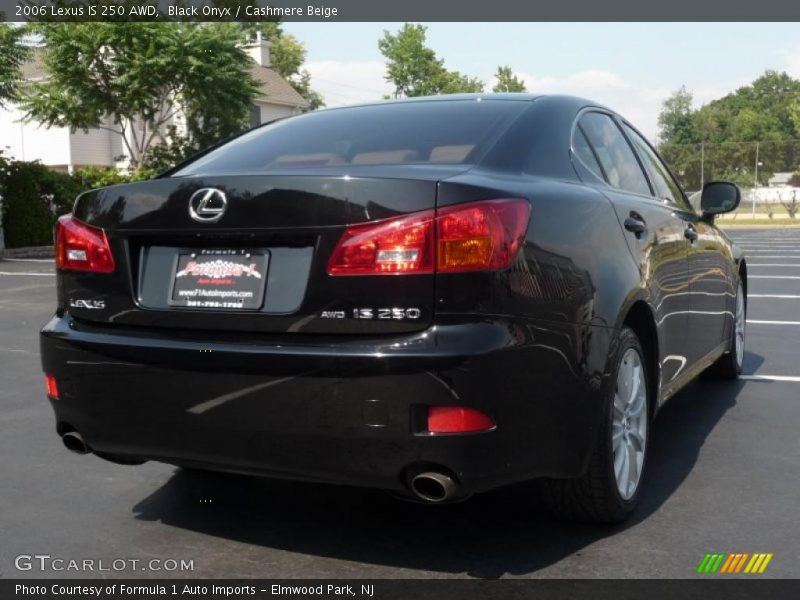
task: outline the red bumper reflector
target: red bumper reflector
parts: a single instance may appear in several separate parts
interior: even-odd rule
[[[59,396],[56,380],[54,376],[49,374],[45,374],[45,380],[46,392],[47,396],[57,400]]]
[[[463,433],[485,431],[492,429],[495,425],[494,421],[487,415],[477,410],[471,408],[455,406],[429,406],[428,410],[427,429],[429,433]]]

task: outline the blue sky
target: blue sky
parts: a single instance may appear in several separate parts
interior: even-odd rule
[[[647,135],[655,138],[657,116],[662,100],[681,85],[686,85],[699,105],[751,81],[767,69],[785,70],[800,78],[800,25],[791,23],[428,23],[428,43],[445,62],[446,66],[478,77],[490,84],[497,64],[508,64],[527,84],[530,92],[562,92],[583,95],[612,106],[640,126]],[[398,30],[400,23],[284,23],[284,27],[306,45],[308,66],[314,87],[323,93],[330,107],[378,98],[391,89],[383,79],[384,66],[376,44],[384,29]]]

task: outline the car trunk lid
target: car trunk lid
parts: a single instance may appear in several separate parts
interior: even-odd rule
[[[104,230],[117,263],[113,274],[61,270],[59,278],[60,302],[73,316],[97,322],[152,327],[261,332],[376,334],[415,331],[429,326],[433,316],[433,274],[350,276],[331,276],[326,269],[327,262],[347,226],[434,209],[438,180],[464,170],[465,166],[424,166],[399,169],[354,169],[347,175],[325,169],[279,174],[165,178],[95,190],[79,197],[73,214],[79,221]],[[229,295],[233,292],[244,294],[244,299]]]

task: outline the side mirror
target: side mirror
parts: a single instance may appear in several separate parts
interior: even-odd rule
[[[719,181],[706,183],[703,188],[700,203],[703,215],[713,215],[731,212],[737,208],[741,199],[741,194],[737,185],[731,182]]]

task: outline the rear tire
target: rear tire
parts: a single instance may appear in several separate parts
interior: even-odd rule
[[[582,476],[570,479],[549,479],[542,482],[545,502],[555,515],[573,520],[600,523],[618,523],[628,518],[637,505],[646,464],[650,421],[650,396],[649,375],[644,353],[638,338],[632,329],[625,327],[621,332],[613,364],[612,376],[603,403],[603,417],[587,470]]]
[[[733,380],[738,378],[742,371],[744,353],[746,338],[746,299],[743,284],[740,279],[738,284],[736,297],[733,330],[728,350],[709,368],[708,372],[717,378]]]

